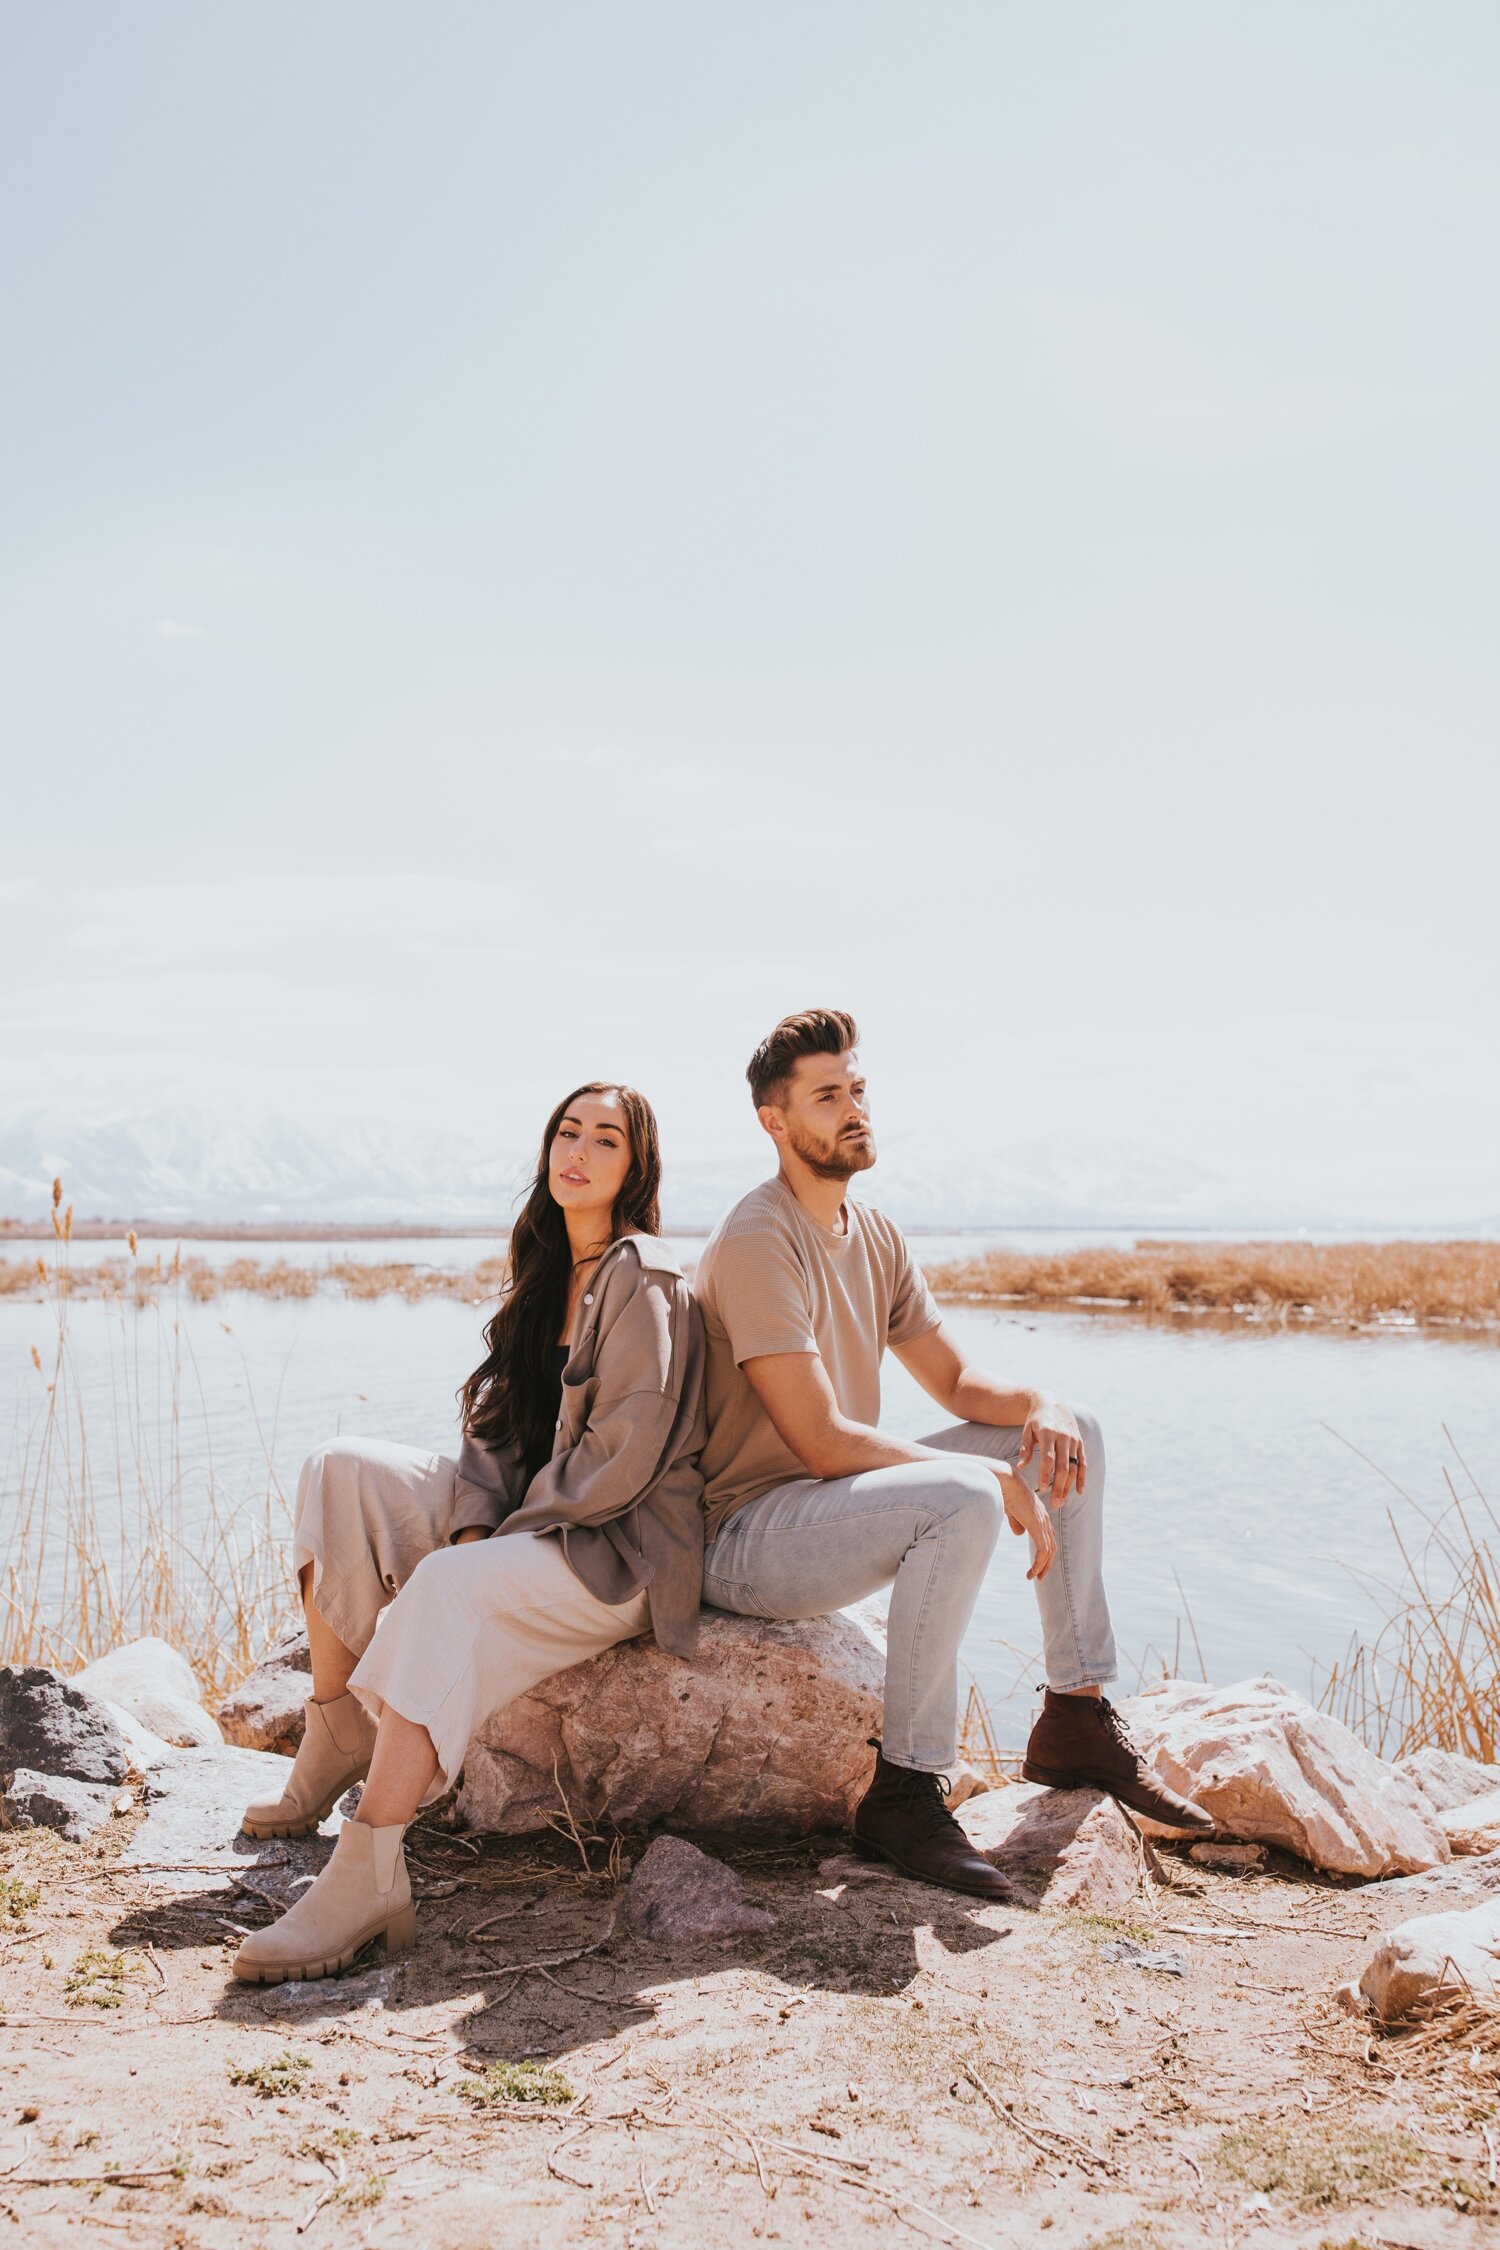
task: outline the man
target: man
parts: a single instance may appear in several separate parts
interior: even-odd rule
[[[1049,1686],[1026,1750],[1025,1778],[1058,1788],[1096,1786],[1162,1823],[1203,1836],[1213,1821],[1151,1777],[1101,1689],[1117,1672],[1102,1572],[1103,1447],[1096,1422],[1043,1393],[1005,1388],[971,1366],[946,1327],[897,1227],[846,1193],[848,1182],[877,1159],[852,1016],[820,1008],[784,1019],[757,1049],[746,1072],[760,1123],[778,1149],[779,1172],[729,1212],[705,1247],[694,1281],[708,1336],[705,1601],[740,1614],[789,1618],[826,1614],[890,1584],[884,1722],[873,1781],[853,1816],[856,1847],[922,1878],[990,1898],[1008,1896],[1008,1883],[971,1844],[946,1806],[944,1775],[956,1755],[958,1651],[1004,1515],[1013,1532],[1029,1534]],[[881,1433],[879,1365],[887,1344],[955,1424],[918,1444]]]

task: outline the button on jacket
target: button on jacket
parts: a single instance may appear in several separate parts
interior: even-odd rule
[[[672,1251],[654,1237],[630,1233],[606,1252],[575,1315],[551,1457],[527,1484],[519,1445],[489,1446],[466,1436],[458,1460],[453,1529],[488,1525],[499,1534],[559,1531],[568,1563],[582,1583],[603,1602],[616,1607],[646,1589],[656,1642],[671,1653],[690,1657],[696,1644],[703,1550],[702,1480],[697,1463],[706,1433],[703,1400],[705,1345],[701,1318]]]

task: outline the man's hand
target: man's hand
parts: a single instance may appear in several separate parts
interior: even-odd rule
[[[1033,1544],[1033,1558],[1027,1573],[1028,1580],[1038,1580],[1045,1576],[1056,1557],[1057,1537],[1047,1509],[1015,1471],[1004,1468],[997,1470],[1006,1518],[1014,1534],[1029,1533]]]
[[[1037,1490],[1047,1495],[1053,1508],[1060,1507],[1073,1490],[1085,1490],[1086,1462],[1083,1443],[1076,1419],[1063,1402],[1039,1396],[1024,1426],[1018,1466],[1024,1470],[1039,1451]]]

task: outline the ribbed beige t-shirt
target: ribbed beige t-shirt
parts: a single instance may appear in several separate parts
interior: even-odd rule
[[[874,1427],[880,1415],[880,1361],[887,1346],[908,1343],[940,1323],[939,1311],[899,1229],[879,1212],[846,1198],[847,1231],[837,1233],[816,1222],[778,1176],[756,1189],[729,1212],[704,1248],[692,1283],[708,1336],[706,1395],[709,1436],[699,1464],[705,1479],[706,1536],[711,1540],[734,1511],[778,1484],[808,1475],[806,1467],[781,1441],[742,1369],[745,1361],[770,1354],[819,1354],[843,1415]]]

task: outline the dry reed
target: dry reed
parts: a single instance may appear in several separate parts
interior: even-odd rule
[[[1459,1476],[1444,1465],[1446,1499],[1438,1509],[1427,1508],[1387,1478],[1423,1529],[1416,1536],[1387,1510],[1401,1560],[1401,1577],[1393,1585],[1356,1573],[1386,1604],[1386,1619],[1371,1639],[1355,1638],[1344,1658],[1330,1670],[1320,1701],[1382,1757],[1396,1759],[1422,1747],[1434,1747],[1492,1764],[1500,1751],[1500,1525],[1490,1502],[1445,1430]]]
[[[197,1399],[206,1439],[203,1469],[191,1467],[183,1438],[196,1376],[180,1315],[191,1286],[180,1258],[139,1273],[133,1236],[130,1265],[111,1292],[116,1319],[108,1334],[108,1401],[85,1393],[69,1330],[71,1215],[53,1184],[53,1257],[32,1267],[55,1322],[46,1362],[34,1345],[30,1357],[41,1387],[30,1413],[19,1421],[0,1499],[0,1663],[50,1665],[67,1674],[127,1639],[158,1634],[187,1656],[211,1698],[244,1674],[285,1621],[291,1594],[286,1561],[290,1516],[267,1450],[265,1485],[234,1501],[214,1476],[207,1406]]]
[[[283,1258],[267,1262],[244,1256],[219,1265],[183,1254],[179,1246],[172,1257],[106,1259],[85,1267],[57,1259],[0,1260],[0,1296],[28,1295],[39,1301],[53,1298],[118,1300],[146,1306],[182,1287],[195,1302],[208,1303],[227,1293],[243,1292],[279,1299],[310,1299],[326,1288],[355,1301],[395,1295],[414,1302],[437,1296],[476,1304],[497,1298],[506,1268],[504,1256],[494,1256],[461,1271],[395,1261],[336,1260],[319,1267],[300,1265]]]
[[[1141,1240],[1130,1249],[1098,1247],[1053,1254],[992,1250],[976,1258],[928,1268],[928,1278],[939,1294],[1038,1306],[1109,1305],[1163,1313],[1210,1310],[1263,1320],[1344,1323],[1500,1323],[1500,1243],[1478,1241],[1359,1243],[1256,1242],[1225,1244]]]

